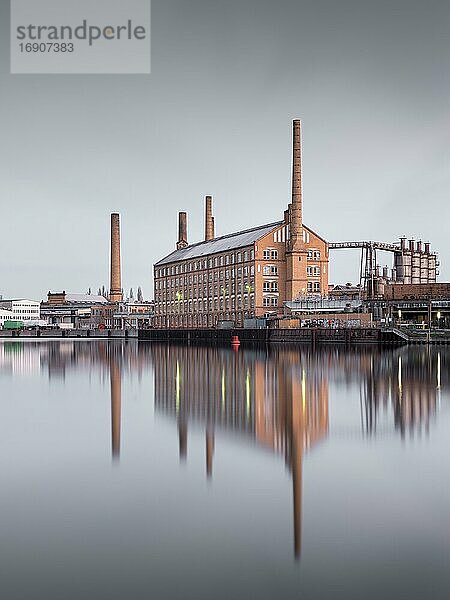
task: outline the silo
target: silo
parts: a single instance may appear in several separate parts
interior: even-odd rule
[[[413,240],[410,240],[410,247],[412,256],[411,257],[411,284],[418,284],[422,281],[420,279],[421,257],[420,251],[421,245],[419,241],[416,247]]]

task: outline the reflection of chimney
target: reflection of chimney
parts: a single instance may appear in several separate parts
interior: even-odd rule
[[[212,215],[212,196],[206,196],[205,203],[205,241],[213,240],[214,236],[214,219]]]
[[[185,248],[188,244],[187,237],[187,212],[180,212],[179,215],[178,239],[177,245],[177,249],[181,249]]]
[[[214,434],[211,429],[207,428],[206,433],[206,467],[207,477],[210,478],[212,477],[213,462],[214,448]]]
[[[302,246],[302,170],[301,139],[301,120],[294,120],[293,125],[293,163],[292,186],[292,201],[291,212],[290,235],[290,250],[299,250]]]
[[[301,536],[302,514],[302,465],[303,455],[302,448],[297,444],[301,443],[301,440],[296,440],[293,444],[292,469],[293,497],[294,529],[294,554],[297,561],[300,557],[301,553]]]
[[[111,248],[110,293],[109,298],[111,302],[121,302],[123,298],[121,279],[120,239],[120,215],[114,212],[111,216]]]
[[[113,459],[118,459],[120,455],[121,416],[121,375],[119,366],[116,362],[112,362],[110,368],[111,398],[111,424],[112,446],[112,453]]]
[[[187,456],[187,424],[183,421],[179,421],[179,449],[180,461],[185,461]]]

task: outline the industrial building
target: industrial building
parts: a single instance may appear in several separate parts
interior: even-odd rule
[[[13,321],[13,315],[12,311],[4,308],[0,308],[0,329],[3,328],[5,322],[8,321]]]
[[[101,296],[90,294],[73,294],[64,292],[49,292],[47,296],[47,302],[41,303],[41,310],[42,318],[46,319],[49,324],[78,329],[79,328],[91,328],[92,317],[96,307],[102,307],[109,304],[107,299]]]
[[[15,321],[21,321],[25,322],[30,321],[36,321],[40,320],[40,303],[41,302],[22,298],[20,299],[0,300],[0,308],[10,311],[10,318]]]
[[[439,263],[436,253],[431,250],[431,243],[418,241],[401,237],[399,242],[391,243],[371,241],[329,242],[329,250],[336,250],[361,249],[359,296],[370,299],[383,297],[385,285],[400,284],[434,284],[437,279]],[[391,253],[393,257],[393,265],[391,269],[387,266],[380,267],[377,252]]]
[[[293,124],[293,161],[292,198],[281,220],[216,238],[211,196],[206,196],[205,219],[205,238],[203,242],[188,244],[186,212],[179,213],[179,229],[176,250],[154,265],[154,290],[155,312],[154,326],[158,328],[174,327],[193,328],[215,327],[223,323],[241,327],[245,320],[282,314],[284,302],[311,295],[326,295],[328,290],[328,245],[326,241],[303,223],[301,123],[296,119]]]

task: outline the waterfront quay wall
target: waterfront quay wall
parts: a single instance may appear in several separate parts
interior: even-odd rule
[[[291,343],[320,344],[325,343],[344,344],[370,343],[374,344],[385,343],[406,343],[392,335],[385,335],[381,329],[373,328],[326,328],[248,329],[158,329],[140,330],[137,337],[142,341],[151,341],[181,343],[209,343],[230,346],[234,336],[238,336],[240,344]]]
[[[91,339],[106,339],[110,338],[117,339],[137,339],[137,330],[96,330],[78,329],[62,330],[57,329],[53,330],[0,330],[0,339],[18,338],[23,339],[33,338],[44,339],[72,339],[76,338]]]

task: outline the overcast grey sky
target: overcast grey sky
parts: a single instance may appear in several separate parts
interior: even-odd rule
[[[402,234],[431,241],[441,258],[441,280],[449,280],[450,100],[450,5],[449,1],[281,0],[152,0],[152,75],[9,75],[9,1],[0,0],[0,198],[1,208],[0,295],[43,298],[48,290],[85,291],[108,283],[109,212],[118,211],[122,214],[123,288],[142,286],[146,297],[151,296],[151,264],[174,249],[178,209],[189,211],[189,241],[199,241],[203,232],[203,195],[214,195],[217,235],[280,219],[290,198],[292,118],[302,118],[304,137],[304,215],[306,224],[330,241],[369,239],[396,241]],[[357,254],[332,254],[331,282],[355,281],[359,267]]]

